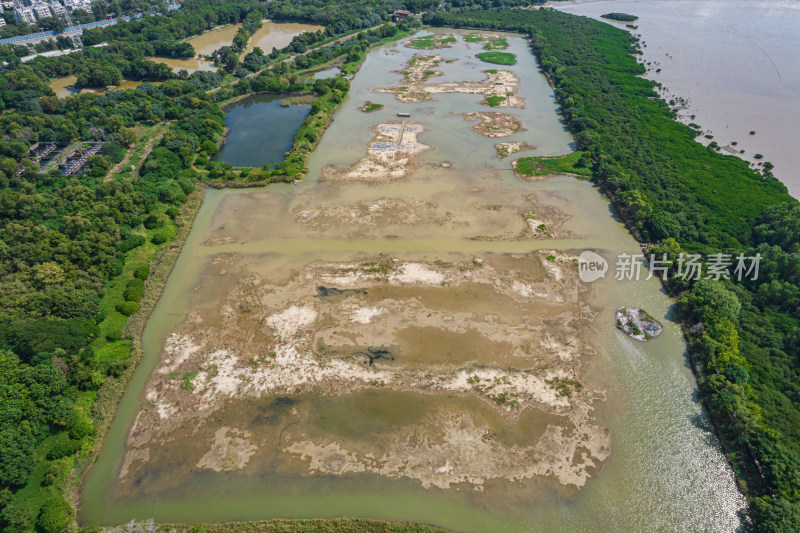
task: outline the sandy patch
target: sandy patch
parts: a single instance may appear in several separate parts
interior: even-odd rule
[[[431,269],[424,265],[416,263],[408,263],[402,265],[397,272],[390,276],[389,280],[396,283],[411,284],[436,285],[440,284],[445,280],[445,276],[441,273]]]
[[[430,149],[430,146],[420,143],[416,137],[424,130],[421,124],[407,122],[390,122],[377,124],[375,128],[376,135],[373,141],[368,144],[367,155],[347,169],[339,169],[332,167],[326,167],[321,175],[325,179],[346,179],[367,180],[375,182],[382,182],[397,179],[405,176],[418,164],[415,156]]]
[[[470,112],[463,115],[465,120],[470,122],[474,121],[478,121],[471,129],[476,132],[491,138],[504,137],[512,135],[515,133],[526,130],[520,121],[513,116],[505,113],[495,112]]]
[[[297,207],[294,211],[295,220],[304,227],[316,230],[326,230],[332,227],[345,226],[358,229],[365,228],[382,228],[393,225],[400,225],[404,226],[430,224],[435,225],[442,225],[453,217],[440,212],[438,204],[434,202],[420,200],[413,198],[379,198],[374,200],[361,201],[352,203],[339,203]]]
[[[279,313],[269,316],[265,321],[267,325],[275,330],[278,337],[282,340],[287,340],[294,336],[300,331],[311,324],[316,320],[317,314],[315,310],[308,306],[299,307],[294,305]]]
[[[457,38],[451,34],[438,34],[436,35],[419,37],[408,40],[401,43],[405,47],[410,48],[428,50],[445,48],[449,48],[451,44],[457,43]]]
[[[408,478],[418,480],[424,488],[447,489],[459,484],[469,484],[473,490],[481,491],[486,481],[502,478],[516,481],[537,476],[552,475],[562,484],[582,487],[601,462],[610,457],[610,439],[607,431],[594,426],[587,425],[569,429],[559,426],[550,426],[533,446],[519,447],[506,446],[492,439],[488,427],[476,425],[468,415],[442,416],[436,422],[437,430],[428,425],[416,429],[412,433],[414,437],[399,435],[378,447],[378,455],[357,453],[348,450],[339,443],[320,444],[307,440],[299,440],[284,448],[286,452],[297,455],[308,463],[308,473],[341,474],[351,472],[369,471],[393,478]]]
[[[374,318],[382,314],[384,310],[380,308],[373,308],[363,307],[355,310],[352,315],[352,320],[361,324],[367,324],[371,323]]]
[[[526,142],[520,141],[512,141],[508,142],[503,142],[495,144],[496,152],[496,157],[501,159],[506,157],[509,155],[522,151],[533,150],[537,148],[536,146]]]
[[[485,99],[492,97],[500,97],[504,100],[494,107],[506,107],[525,108],[524,99],[517,96],[519,92],[519,80],[511,71],[492,69],[482,71],[487,75],[486,79],[478,81],[444,82],[436,84],[425,82],[428,78],[442,74],[435,70],[442,58],[436,55],[415,55],[401,72],[404,76],[402,81],[403,85],[378,88],[376,92],[394,94],[399,101],[407,103],[433,101],[432,95],[446,93],[460,93],[481,95],[485,98],[481,103],[488,105]]]
[[[240,470],[246,466],[250,458],[258,448],[250,442],[251,433],[247,431],[242,431],[227,427],[222,427],[215,432],[214,441],[211,448],[198,462],[196,466],[201,469],[213,470],[218,472]]]

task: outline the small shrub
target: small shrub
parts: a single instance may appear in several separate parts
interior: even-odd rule
[[[146,229],[154,229],[163,226],[166,221],[165,216],[159,213],[150,213],[145,218],[143,223]]]
[[[169,239],[168,233],[161,231],[154,234],[151,239],[151,242],[156,245],[160,245],[166,243]]]
[[[138,311],[139,307],[138,303],[131,301],[126,301],[126,302],[119,304],[116,308],[117,311],[126,316],[130,316]]]
[[[81,442],[76,440],[70,439],[68,433],[64,432],[59,434],[55,437],[55,441],[47,454],[47,459],[52,460],[56,460],[73,455],[79,451],[81,447]]]
[[[41,509],[37,522],[37,529],[45,533],[59,533],[65,529],[71,521],[72,508],[67,502],[60,497],[54,497],[45,502]]]
[[[117,247],[120,251],[124,253],[144,244],[145,244],[146,240],[143,236],[139,235],[133,235],[121,241]]]
[[[150,270],[149,265],[141,265],[136,267],[134,271],[134,277],[141,280],[146,280],[150,274]]]
[[[134,278],[129,281],[126,288],[123,293],[123,297],[124,297],[126,301],[135,302],[139,302],[143,295],[143,284],[142,279]]]
[[[114,377],[120,377],[130,365],[129,359],[124,359],[126,360],[121,360],[112,362],[109,366],[108,370],[108,374]]]

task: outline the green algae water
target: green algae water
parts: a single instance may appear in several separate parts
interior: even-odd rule
[[[297,186],[282,185],[252,190],[210,190],[143,336],[145,356],[126,392],[99,459],[86,478],[80,510],[80,521],[116,524],[151,518],[160,521],[210,522],[274,518],[353,517],[424,522],[459,531],[491,532],[560,531],[736,531],[745,503],[699,404],[679,325],[671,319],[673,305],[656,280],[627,282],[613,280],[614,255],[639,252],[639,246],[614,217],[606,200],[590,183],[563,176],[536,183],[521,182],[510,169],[510,161],[522,154],[556,155],[570,152],[573,142],[561,123],[557,103],[522,38],[509,36],[509,49],[519,60],[510,70],[519,77],[525,109],[502,109],[520,119],[528,130],[503,139],[489,139],[471,131],[460,113],[487,110],[475,95],[440,94],[435,101],[406,104],[372,89],[397,83],[401,69],[416,52],[396,43],[371,50],[329,129],[309,162],[309,178]],[[534,250],[581,250],[595,249],[612,262],[608,276],[584,287],[598,316],[583,334],[591,340],[597,354],[584,356],[581,381],[604,392],[605,400],[593,403],[596,422],[611,432],[611,456],[579,491],[547,479],[486,485],[481,492],[465,487],[425,489],[412,479],[391,479],[367,472],[349,475],[303,475],[271,468],[269,459],[246,471],[211,472],[184,465],[192,436],[154,451],[153,465],[138,479],[140,485],[120,494],[119,479],[128,433],[140,411],[147,381],[162,356],[165,339],[198,306],[217,306],[227,278],[214,279],[213,262],[233,255],[246,257],[261,275],[278,277],[315,261],[349,261],[360,253],[447,260],[479,253],[521,254]],[[280,424],[292,409],[308,414],[308,431],[324,431],[344,438],[364,433],[376,435],[411,424],[425,413],[457,402],[475,416],[494,421],[484,401],[394,391],[363,391],[340,397],[301,395],[290,398],[238,402],[231,416],[239,424]],[[419,156],[423,165],[408,177],[385,183],[336,183],[318,180],[325,165],[347,166],[363,156],[375,123],[394,120],[397,112],[407,112],[425,128],[419,141],[436,148]],[[340,225],[313,231],[298,225],[295,214],[310,205],[344,205],[387,198],[418,199],[433,203],[460,223],[456,225],[429,224],[368,227],[356,235]],[[569,216],[563,227],[574,236],[556,240],[477,239],[492,221],[495,232],[505,231],[503,218],[487,218],[479,208],[492,199],[520,207],[530,194]],[[614,328],[614,310],[621,305],[644,308],[664,324],[664,334],[647,344],[637,343]],[[455,46],[434,52],[457,61],[440,65],[444,81],[479,80],[486,66],[473,58],[480,48],[460,40]],[[496,438],[512,443],[541,428],[546,416],[527,412],[515,425],[495,425]],[[523,140],[538,148],[500,160],[494,156],[496,141]],[[381,111],[365,115],[356,108],[368,100],[385,105]]]

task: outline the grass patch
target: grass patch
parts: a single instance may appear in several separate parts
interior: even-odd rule
[[[412,39],[404,43],[406,47],[429,50],[434,49],[449,47],[449,45],[456,42],[457,40],[453,35],[431,35]]]
[[[491,52],[485,52],[476,54],[476,57],[485,62],[509,66],[516,64],[516,58],[514,54],[505,52],[499,52],[493,51]]]
[[[374,103],[369,101],[367,101],[359,108],[362,112],[369,113],[382,109],[384,106],[381,104]]]
[[[506,38],[499,38],[495,39],[492,39],[483,45],[484,50],[504,50],[508,48],[509,44]]]
[[[585,152],[576,151],[569,155],[553,157],[524,157],[517,160],[516,173],[528,177],[541,176],[557,174],[571,174],[583,177],[590,178],[592,174],[590,167],[585,165],[586,160],[581,161]]]
[[[499,106],[505,102],[506,101],[506,97],[498,96],[490,96],[485,99],[485,102],[489,105],[494,107]]]

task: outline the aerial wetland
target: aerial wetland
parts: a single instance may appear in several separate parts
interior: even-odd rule
[[[352,516],[425,522],[460,531],[552,531],[737,530],[745,504],[699,403],[680,330],[657,280],[615,281],[613,257],[640,249],[591,184],[566,175],[528,182],[516,176],[512,163],[520,156],[569,154],[574,148],[551,90],[522,37],[450,30],[372,49],[309,163],[309,176],[298,184],[243,190],[210,190],[142,339],[146,356],[129,386],[99,458],[85,481],[80,521],[112,524],[137,519],[198,522],[267,518]],[[645,308],[664,328],[658,337],[641,344],[614,327],[616,308]],[[590,248],[613,262],[606,277],[587,285],[577,278],[577,255]],[[278,117],[265,110],[254,139],[268,145],[279,135],[289,144],[296,128],[275,131]],[[495,66],[476,58],[486,42],[506,44],[516,63]],[[255,167],[274,162],[259,154],[247,162]],[[365,114],[365,103],[383,105]],[[239,126],[230,121],[231,140]]]

